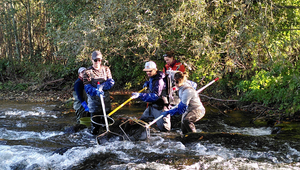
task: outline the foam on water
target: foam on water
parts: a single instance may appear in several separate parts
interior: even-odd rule
[[[233,133],[239,133],[247,135],[255,136],[259,136],[270,135],[272,131],[272,128],[268,127],[252,128],[254,127],[236,127],[230,126],[226,124],[223,124],[225,128],[226,128],[228,132]]]
[[[15,109],[10,108],[2,112],[4,113],[1,114],[1,118],[7,118],[13,116],[18,116],[22,118],[30,116],[44,117],[48,117],[57,118],[57,113],[59,113],[54,111],[48,110],[45,109],[47,108],[39,107],[33,107],[29,110],[25,110],[19,109],[13,108]]]
[[[52,132],[50,131],[46,132],[42,132],[24,131],[20,131],[8,130],[4,128],[0,128],[0,137],[1,139],[10,140],[14,140],[31,139],[39,139],[44,140],[51,137],[64,134],[63,132]]]
[[[10,169],[11,166],[15,166],[21,164],[29,169],[34,165],[45,168],[62,169],[66,169],[77,165],[93,154],[97,154],[112,153],[117,155],[118,159],[128,163],[110,166],[113,169],[132,168],[169,169],[177,169],[179,166],[168,165],[160,163],[151,162],[139,163],[133,163],[137,160],[134,153],[159,154],[157,155],[172,154],[194,155],[199,157],[199,162],[191,165],[182,165],[180,169],[224,169],[224,167],[231,169],[263,169],[290,168],[290,164],[280,163],[271,159],[276,159],[276,157],[272,156],[272,152],[256,152],[239,149],[228,149],[217,144],[205,144],[197,143],[185,146],[181,142],[173,141],[156,136],[156,137],[151,138],[149,142],[143,141],[136,142],[126,141],[116,141],[104,143],[103,145],[83,146],[74,147],[66,151],[63,155],[57,154],[53,154],[53,152],[37,148],[26,146],[10,146],[0,145],[0,169]],[[299,151],[288,146],[286,146],[291,156],[299,156]],[[265,158],[267,157],[270,159],[270,163],[257,162],[249,158],[256,159]],[[276,163],[274,166],[271,162]]]

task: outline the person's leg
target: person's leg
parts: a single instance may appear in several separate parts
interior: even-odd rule
[[[198,121],[205,115],[205,111],[204,111],[197,109],[196,109],[182,115],[181,128],[183,134],[185,134],[189,132],[196,132],[196,128],[194,124],[194,123]]]
[[[85,113],[84,115],[85,111],[84,107],[80,107],[79,109],[75,111],[76,115],[76,120],[78,125],[80,122],[80,118],[85,117]]]
[[[101,104],[100,97],[96,96],[90,96],[88,93],[88,104],[90,115],[92,120],[91,125],[91,134],[96,135],[99,133],[99,130],[101,126],[94,123],[92,122],[95,121],[96,121],[95,117],[93,120],[93,116],[99,115],[103,115],[102,108]],[[98,123],[102,123],[100,122],[95,122]],[[99,120],[98,118],[97,121],[98,120]]]
[[[158,127],[161,131],[169,131],[171,130],[171,126],[170,115],[167,115],[166,117],[159,119],[156,123]],[[151,108],[151,114],[152,114],[154,118],[158,118],[161,114],[163,111],[164,110],[159,110],[152,107]]]
[[[151,109],[150,111],[151,106],[148,106],[144,112],[143,113],[141,117],[140,116],[140,120],[142,120],[146,122],[148,122],[152,120],[153,120],[154,117],[151,115]]]
[[[104,101],[106,114],[109,114],[111,111],[111,102],[110,95],[109,91],[104,91]]]

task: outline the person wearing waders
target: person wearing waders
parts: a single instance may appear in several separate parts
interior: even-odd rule
[[[111,110],[110,95],[108,90],[111,89],[115,82],[112,77],[111,71],[110,71],[109,67],[102,65],[103,57],[101,52],[99,51],[95,51],[92,53],[91,60],[93,64],[93,65],[86,69],[83,79],[84,87],[88,97],[88,106],[91,118],[95,115],[103,115],[103,113],[102,109],[105,109],[106,112],[110,112]],[[98,135],[100,126],[92,123],[91,126],[91,133],[94,135]],[[104,95],[104,100],[105,108],[102,108],[100,97],[100,95]],[[102,87],[103,85],[103,90],[101,91],[97,89],[97,87],[98,81]]]
[[[166,64],[163,69],[163,73],[167,76],[164,79],[164,80],[166,84],[166,91],[168,99],[170,106],[174,106],[179,104],[180,100],[178,96],[178,92],[176,87],[174,83],[174,75],[176,72],[180,72],[184,73],[185,72],[185,68],[184,65],[177,60],[175,58],[174,52],[172,51],[167,51],[163,56],[166,63]],[[195,82],[188,80],[187,79],[187,83],[195,89],[197,88],[197,84]]]
[[[170,110],[164,112],[160,115],[166,116],[170,115],[173,116],[178,114],[181,115],[182,113],[181,125],[181,129],[183,134],[185,134],[189,132],[196,132],[196,128],[194,124],[196,122],[200,120],[205,114],[205,109],[202,103],[196,90],[187,83],[187,73],[178,72],[174,74],[175,84],[178,89],[179,89],[179,93],[180,103],[174,108]]]
[[[178,95],[179,94],[175,91],[178,89],[172,87],[175,87],[174,82],[174,74],[179,71],[184,72],[185,72],[185,68],[184,65],[177,60],[175,59],[175,55],[173,51],[167,51],[163,56],[164,60],[166,63],[163,69],[163,73],[166,75],[164,79],[166,86],[167,98],[170,105],[173,106],[177,105],[180,101]]]
[[[167,103],[168,103],[166,98],[163,94],[163,90],[165,85],[163,78],[164,78],[164,73],[158,70],[156,66],[156,62],[150,61],[145,63],[145,68],[142,70],[146,72],[146,73],[150,80],[145,82],[143,87],[148,87],[149,92],[147,93],[135,93],[137,92],[132,93],[132,97],[134,98],[138,98],[145,102],[148,102],[148,106],[144,112],[140,119],[144,121],[148,122],[160,116],[161,113],[166,109],[167,109]],[[160,131],[169,131],[171,128],[170,116],[167,116],[163,118],[165,119],[160,119],[160,120],[156,122],[157,126],[158,127]]]
[[[83,81],[83,75],[86,70],[86,68],[84,67],[80,67],[78,70],[78,78],[75,82],[74,85],[73,96],[75,100],[74,99],[73,107],[75,111],[76,115],[76,121],[78,125],[80,122],[80,118],[84,117],[88,117],[90,115],[88,106],[86,102],[87,100],[87,96],[84,88]]]

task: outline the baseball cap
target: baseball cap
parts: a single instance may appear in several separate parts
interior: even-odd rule
[[[84,67],[80,67],[78,70],[78,74],[79,74],[83,71],[87,69]]]
[[[155,62],[151,61],[145,63],[145,69],[144,67],[143,71],[150,71],[154,69],[157,69],[156,64]]]
[[[98,59],[102,60],[102,53],[99,51],[94,51],[92,54],[92,60]]]

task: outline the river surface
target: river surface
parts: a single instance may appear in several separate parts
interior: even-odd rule
[[[82,169],[110,169],[119,170],[136,169],[171,170],[184,169],[188,170],[195,169],[254,169],[300,169],[300,143],[294,141],[274,139],[271,135],[272,127],[266,127],[240,126],[239,122],[244,121],[246,122],[257,115],[235,111],[230,112],[225,115],[220,113],[212,108],[206,107],[207,112],[204,118],[196,124],[198,132],[206,132],[211,134],[209,138],[205,138],[194,141],[182,143],[176,136],[180,136],[180,131],[179,127],[173,127],[171,132],[151,132],[150,138],[145,141],[126,141],[112,140],[98,145],[94,136],[89,133],[88,128],[77,132],[66,131],[74,125],[75,119],[75,113],[54,111],[57,103],[25,103],[13,101],[0,101],[0,170],[30,170],[34,169],[51,170],[56,170],[67,169],[71,170]],[[119,117],[140,117],[145,108],[137,105],[125,106],[111,116],[114,118]],[[224,133],[228,133],[237,134],[239,135],[225,136],[212,135],[215,133]],[[123,96],[124,102],[128,96]]]

